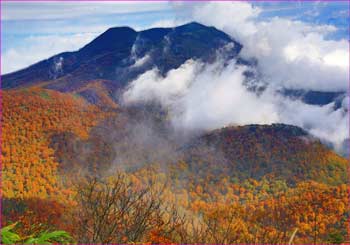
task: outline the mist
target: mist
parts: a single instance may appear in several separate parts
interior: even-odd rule
[[[224,31],[243,44],[243,49],[241,54],[244,57],[255,57],[258,61],[258,65],[260,70],[271,85],[297,89],[308,89],[320,91],[345,91],[349,88],[347,82],[349,75],[349,54],[348,41],[344,39],[338,40],[333,40],[329,37],[337,28],[331,25],[320,25],[308,23],[296,20],[279,17],[273,17],[263,20],[259,19],[259,16],[264,10],[255,6],[250,3],[244,2],[225,2],[217,3],[209,2],[205,4],[194,4],[190,15],[192,19],[209,26],[213,26],[220,30]],[[214,17],[211,13],[216,13]]]
[[[256,67],[238,64],[236,60],[231,60],[228,65],[220,55],[214,64],[206,64],[198,60],[189,60],[177,69],[170,70],[164,77],[160,74],[156,67],[146,72],[130,83],[123,95],[123,102],[127,105],[154,102],[160,103],[165,110],[169,111],[170,119],[174,128],[180,131],[206,131],[232,125],[284,123],[298,126],[303,128],[326,143],[330,143],[336,151],[343,153],[349,133],[349,124],[348,109],[349,99],[348,95],[338,98],[340,106],[336,106],[334,102],[323,106],[307,104],[300,99],[283,96],[279,91],[283,89],[295,89],[334,92],[347,91],[347,81],[349,74],[348,53],[349,55],[347,40],[329,40],[328,35],[336,30],[334,26],[309,24],[299,21],[276,17],[269,20],[259,21],[259,15],[262,10],[247,3],[240,2],[228,3],[210,3],[192,4],[187,19],[197,21],[224,31],[244,46],[239,56],[245,59],[257,59]],[[264,84],[264,90],[259,93],[253,91],[247,86],[248,80],[244,73],[253,69],[260,74],[255,84]],[[180,10],[186,6],[179,4],[173,8]],[[214,16],[210,13],[218,13]]]

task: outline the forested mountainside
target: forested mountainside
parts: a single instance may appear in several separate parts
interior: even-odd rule
[[[230,125],[212,130],[185,131],[174,127],[171,117],[174,112],[154,101],[129,105],[123,104],[120,99],[125,89],[146,71],[157,67],[160,76],[165,76],[171,70],[179,67],[190,58],[212,65],[219,56],[225,67],[231,59],[248,67],[254,67],[257,61],[243,59],[240,52],[243,46],[232,38],[219,30],[195,22],[174,28],[156,28],[138,32],[126,27],[111,28],[78,51],[59,54],[20,71],[2,76],[2,182],[2,227],[10,225],[11,229],[20,235],[16,243],[24,243],[27,238],[40,236],[44,232],[63,230],[69,233],[76,243],[216,243],[221,244],[244,243],[287,244],[292,237],[294,244],[315,243],[333,244],[348,241],[349,211],[348,161],[306,130],[296,126],[279,123],[265,124]],[[329,93],[317,91],[299,91],[281,90],[281,94],[302,100],[309,105],[333,104],[339,107],[345,92]],[[254,86],[260,72],[252,70],[244,74],[244,83],[250,92],[258,94],[266,88]]]
[[[328,241],[335,239],[345,239],[347,220],[347,200],[346,171],[348,161],[327,148],[300,128],[286,125],[255,125],[225,128],[194,137],[182,143],[165,133],[167,129],[165,117],[155,112],[120,109],[105,111],[84,101],[81,97],[39,88],[29,88],[4,92],[2,161],[3,165],[3,225],[20,220],[19,232],[24,235],[37,232],[41,229],[33,224],[41,224],[49,229],[63,229],[69,231],[77,240],[103,242],[174,242],[179,243],[196,241],[222,243],[250,242],[259,241],[274,243],[287,241],[294,230],[298,228],[297,242]],[[75,212],[80,212],[96,198],[101,208],[106,208],[101,195],[113,195],[109,191],[115,181],[126,185],[122,188],[132,188],[131,197],[119,192],[119,198],[136,198],[140,190],[159,195],[143,197],[138,206],[155,202],[158,206],[149,215],[143,214],[148,228],[136,236],[130,232],[120,237],[93,238],[88,234],[75,230],[79,221],[73,219]],[[86,213],[91,222],[102,219],[104,229],[109,228],[107,218]],[[128,218],[123,216],[122,231],[127,231]],[[90,196],[84,196],[92,184],[96,189]],[[85,179],[87,175],[98,176],[97,182]],[[112,210],[107,210],[112,220],[119,218]],[[152,217],[163,207],[162,217]],[[144,133],[149,129],[149,135]],[[154,135],[156,129],[159,135]]]

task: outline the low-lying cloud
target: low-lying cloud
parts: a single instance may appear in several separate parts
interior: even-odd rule
[[[199,61],[189,60],[178,68],[168,72],[167,76],[162,77],[156,68],[146,72],[133,81],[123,95],[123,102],[129,105],[133,104],[155,102],[160,103],[169,113],[173,125],[176,129],[197,131],[210,130],[231,125],[262,124],[268,124],[280,122],[299,126],[307,130],[312,134],[328,142],[332,142],[335,148],[340,150],[344,141],[347,137],[348,127],[348,97],[343,98],[343,105],[334,111],[334,102],[323,106],[305,104],[300,100],[293,100],[282,95],[270,85],[264,92],[258,94],[249,90],[245,85],[245,79],[244,72],[252,68],[242,65],[238,65],[233,61],[226,67],[219,61],[213,64],[204,64]]]
[[[155,101],[160,102],[163,106],[169,110],[172,115],[174,126],[178,128],[206,130],[220,127],[234,123],[237,124],[249,124],[258,122],[263,123],[271,123],[279,121],[272,101],[263,94],[259,96],[254,93],[247,90],[243,83],[245,79],[244,72],[250,69],[249,67],[235,64],[234,62],[224,67],[221,62],[209,65],[189,60],[177,69],[169,71],[166,77],[162,77],[159,73],[157,69],[153,69],[143,74],[131,83],[128,90],[124,94],[124,100],[127,104],[143,102],[150,102]]]

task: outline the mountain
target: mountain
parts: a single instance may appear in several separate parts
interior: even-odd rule
[[[56,157],[60,162],[60,169],[67,173],[71,172],[74,163],[78,164],[74,168],[80,169],[84,166],[89,169],[97,166],[102,175],[111,169],[122,169],[132,171],[145,167],[151,164],[160,164],[166,172],[170,169],[175,169],[184,181],[192,176],[196,176],[201,179],[216,181],[225,177],[242,181],[249,179],[260,180],[264,178],[285,180],[292,185],[300,181],[312,180],[333,185],[345,183],[347,179],[346,170],[348,161],[334,152],[304,130],[296,126],[281,124],[232,126],[196,135],[190,135],[179,139],[177,132],[173,133],[164,115],[160,114],[158,109],[153,110],[141,108],[118,108],[117,116],[105,121],[92,129],[88,139],[80,140],[74,135],[65,133],[55,135],[52,139],[51,146],[55,149]]]
[[[239,56],[243,46],[227,34],[212,27],[205,26],[196,22],[192,22],[187,24],[173,28],[154,28],[138,32],[128,27],[117,27],[111,28],[77,51],[73,52],[64,52],[30,66],[30,67],[2,76],[2,89],[8,89],[32,86],[38,86],[63,92],[73,92],[82,96],[93,104],[100,104],[108,97],[117,102],[119,92],[131,81],[141,74],[150,69],[157,67],[161,75],[165,75],[169,70],[179,68],[187,59],[201,60],[206,63],[214,62],[219,52],[222,58],[229,60],[235,58],[238,62],[251,66],[256,66],[256,61],[252,60],[248,61]],[[345,92],[331,92],[292,90],[281,90],[282,95],[303,100],[306,104],[324,105],[335,101],[335,108],[339,108],[341,99],[345,96]],[[248,80],[258,75],[250,72],[245,74]],[[224,53],[219,51],[224,49]],[[253,88],[255,84],[250,84]]]
[[[196,23],[190,23],[176,28],[156,28],[139,32],[127,27],[111,28],[78,51],[62,53],[17,72],[2,76],[3,88],[2,153],[3,227],[10,225],[26,237],[30,237],[34,230],[65,230],[70,232],[78,243],[97,243],[84,235],[95,234],[85,231],[107,231],[106,236],[117,239],[109,243],[133,243],[137,242],[187,244],[203,243],[230,244],[251,243],[284,244],[297,232],[294,243],[340,243],[346,239],[348,211],[347,207],[348,197],[347,178],[348,160],[333,151],[302,128],[285,124],[230,126],[213,130],[201,131],[176,128],[172,123],[174,112],[155,102],[125,106],[118,103],[118,94],[135,78],[155,66],[164,77],[169,70],[179,67],[188,59],[199,59],[206,63],[213,63],[217,58],[224,59],[223,66],[232,60],[245,64],[255,70],[258,62],[245,60],[240,56],[243,46],[219,30]],[[334,103],[334,107],[340,106],[342,93],[281,89],[282,95],[316,105]],[[244,85],[254,92],[254,83],[259,73],[245,73]],[[218,106],[202,113],[221,113]],[[142,239],[134,236],[135,232],[146,231]],[[125,209],[136,202],[137,206]],[[144,213],[151,213],[146,220]],[[155,206],[156,212],[148,212]],[[84,228],[81,233],[75,228]],[[137,222],[146,226],[133,225]],[[199,83],[198,92],[203,89]],[[215,99],[221,100],[220,93]]]
[[[200,59],[206,62],[213,62],[219,49],[228,44],[233,44],[227,53],[227,57],[236,57],[243,46],[226,34],[212,27],[207,27],[195,22],[187,24],[173,28],[155,28],[138,32],[128,27],[118,27],[109,29],[91,42],[76,52],[64,52],[19,71],[2,76],[2,87],[6,89],[43,83],[44,87],[64,92],[70,92],[81,88],[91,81],[100,80],[112,81],[106,85],[113,90],[124,86],[130,81],[152,67],[157,67],[162,75],[171,69],[177,68],[189,59]]]
[[[242,180],[249,178],[258,179],[268,176],[272,178],[282,179],[286,180],[290,183],[295,183],[302,180],[311,179],[315,181],[331,184],[345,183],[347,179],[346,173],[347,165],[347,160],[339,156],[327,148],[317,139],[308,134],[306,131],[298,127],[284,124],[274,124],[270,125],[250,125],[234,127],[228,127],[212,131],[194,140],[183,148],[185,162],[189,163],[190,169],[197,174],[208,173],[215,173],[217,179],[220,176],[225,175]]]
[[[236,240],[237,227],[253,227],[243,235],[251,238],[250,243],[256,242],[255,234],[277,233],[278,237],[288,230],[288,237],[277,244],[284,244],[298,227],[298,243],[312,243],[314,217],[319,217],[317,225],[328,227],[318,234],[318,241],[328,241],[329,234],[336,234],[343,242],[347,229],[347,217],[348,189],[346,183],[347,161],[322,145],[300,128],[281,124],[271,125],[252,125],[223,128],[200,135],[195,135],[186,142],[177,141],[166,126],[166,117],[154,111],[135,108],[117,108],[112,115],[74,95],[40,88],[3,91],[2,164],[2,222],[3,227],[19,221],[21,225],[16,229],[24,234],[32,234],[34,225],[46,230],[67,230],[78,240],[83,242],[74,229],[85,223],[96,225],[95,218],[83,215],[82,222],[77,222],[77,209],[95,214],[98,208],[103,213],[110,208],[111,193],[123,197],[117,199],[112,209],[119,213],[124,212],[124,207],[148,194],[155,195],[164,205],[152,217],[149,227],[154,227],[154,218],[167,211],[159,223],[164,226],[164,233],[171,243],[182,244],[216,242],[207,237],[200,240],[196,237],[186,240],[176,233],[171,238],[168,231],[178,227],[182,231],[187,231],[193,220],[204,221],[215,226],[219,225],[219,231],[232,227],[232,244],[243,242],[247,240]],[[96,178],[84,178],[90,174],[100,177],[95,179],[113,184],[116,188],[97,186],[89,188],[83,184]],[[275,244],[276,239],[262,236],[259,241]],[[146,199],[140,207],[147,209],[154,204]],[[112,182],[114,177],[122,174],[126,181]],[[75,200],[89,201],[89,206],[83,206]],[[151,240],[147,237],[143,241],[161,243],[165,240]],[[128,211],[125,215],[138,213],[139,208]],[[134,190],[137,195],[132,197],[127,194]],[[190,221],[177,223],[183,217]],[[86,198],[78,199],[82,192]],[[119,191],[124,185],[130,188]],[[168,223],[169,219],[174,220],[174,225]],[[121,230],[129,223],[123,222]],[[234,220],[234,226],[226,220]],[[151,192],[142,192],[152,187]],[[212,234],[206,230],[201,234]],[[177,216],[178,212],[187,216]],[[88,196],[97,197],[92,200]],[[111,215],[105,223],[109,223]]]

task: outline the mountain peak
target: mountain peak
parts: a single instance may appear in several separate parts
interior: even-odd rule
[[[123,32],[137,32],[134,29],[128,26],[118,26],[109,28],[103,33],[100,35],[103,35],[107,33]]]
[[[132,45],[136,38],[137,32],[133,29],[129,27],[114,27],[110,28],[96,38],[91,42],[78,51],[85,55],[94,55],[94,54],[116,50]]]
[[[178,27],[178,28],[185,27],[189,27],[204,28],[211,28],[195,21],[193,21],[179,26]]]
[[[75,90],[88,83],[95,80],[108,80],[112,85],[111,90],[120,89],[133,79],[147,70],[153,67],[157,67],[162,74],[166,74],[169,70],[177,68],[189,59],[199,59],[204,62],[210,63],[215,61],[219,50],[229,43],[234,44],[231,49],[226,52],[228,59],[238,57],[242,45],[235,41],[227,34],[213,27],[209,27],[196,22],[192,22],[172,28],[154,28],[138,32],[131,28],[126,26],[110,28],[97,37],[92,41],[77,51],[73,52],[62,53],[40,62],[20,71],[10,74],[2,76],[3,88],[13,88],[45,81],[47,85],[46,88],[53,89],[65,92]],[[142,66],[134,66],[136,61],[146,56],[149,57],[148,62],[143,63]]]

